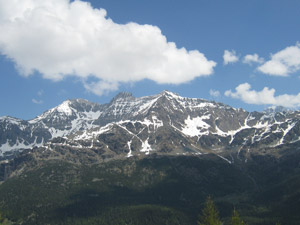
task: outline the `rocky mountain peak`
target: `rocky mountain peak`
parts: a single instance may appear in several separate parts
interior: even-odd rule
[[[293,112],[293,110],[282,106],[273,106],[269,107],[263,111],[264,113],[269,114],[282,113],[289,112]]]
[[[100,104],[91,102],[85,99],[74,99],[69,101],[72,102],[69,104],[70,108],[74,109],[77,112],[95,112],[100,110],[102,105]]]
[[[175,98],[182,97],[180,96],[176,93],[166,90],[163,91],[159,94],[162,96],[175,97]]]
[[[86,112],[93,111],[97,110],[100,106],[100,104],[89,102],[88,100],[82,99],[74,99],[70,100],[67,100],[63,102],[58,106],[53,108],[54,109],[49,110],[50,113],[54,112],[70,116],[75,113],[82,112]]]
[[[134,95],[133,97],[132,93],[128,92],[121,92],[115,96],[112,100],[111,103],[116,102],[114,101],[125,100],[132,100],[134,99]]]

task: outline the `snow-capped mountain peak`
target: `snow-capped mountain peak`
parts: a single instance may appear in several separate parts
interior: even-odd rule
[[[71,106],[70,107],[71,102],[71,101],[69,100],[65,101],[54,109],[58,112],[69,116],[72,115],[72,114],[74,110]]]

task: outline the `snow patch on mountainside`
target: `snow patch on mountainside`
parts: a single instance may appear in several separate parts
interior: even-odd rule
[[[2,157],[4,153],[13,151],[14,150],[24,149],[28,149],[30,148],[42,146],[44,144],[43,141],[41,143],[37,143],[36,138],[34,142],[29,144],[25,144],[23,140],[21,140],[17,139],[16,144],[12,145],[10,145],[8,141],[0,146],[0,154]]]
[[[141,148],[140,152],[144,152],[147,156],[148,155],[151,153],[149,152],[153,150],[152,149],[149,143],[148,144],[148,139],[150,138],[148,138],[143,142],[142,143],[142,150]]]
[[[132,140],[130,140],[127,144],[129,149],[129,153],[127,155],[128,158],[133,156],[132,152],[131,147]]]
[[[278,145],[280,145],[284,143],[284,139],[285,137],[289,132],[296,124],[298,122],[295,122],[291,124],[288,124],[288,127],[286,129],[282,129],[283,133],[282,137],[279,142]]]
[[[56,129],[52,127],[48,129],[50,130],[49,131],[52,137],[52,138],[61,137],[65,136],[70,133],[70,130],[62,130]]]
[[[181,98],[183,99],[178,99],[178,103],[185,109],[190,109],[188,110],[194,111],[205,108],[213,108],[218,107],[213,103],[204,101],[204,100],[197,99],[191,98]]]
[[[194,136],[208,135],[209,133],[208,129],[211,126],[204,121],[202,120],[206,120],[210,118],[210,115],[204,115],[204,116],[192,118],[192,120],[189,115],[188,117],[185,121],[185,125],[181,130],[185,135],[193,137]]]
[[[3,155],[3,153],[10,151],[15,148],[9,144],[8,141],[6,143],[1,145],[0,147],[1,155]]]
[[[99,128],[94,128],[90,130],[86,130],[82,132],[84,133],[78,134],[80,135],[75,136],[74,140],[87,140],[96,138],[97,136],[110,130],[112,127],[114,123],[111,123]]]
[[[232,162],[226,158],[218,154],[217,155],[218,157],[224,160],[230,164],[232,164]]]
[[[146,119],[143,121],[133,121],[133,123],[139,122],[140,123],[145,125],[149,128],[152,125],[155,132],[159,127],[163,127],[163,121],[158,119],[157,116],[153,115],[152,116],[150,121],[148,118],[144,118]]]
[[[259,121],[258,123],[253,126],[253,128],[259,129],[267,127],[269,125],[269,121]]]
[[[83,118],[85,118],[89,120],[93,120],[92,121],[97,119],[101,116],[102,112],[100,111],[92,112],[94,111],[90,111],[88,112],[82,112]]]

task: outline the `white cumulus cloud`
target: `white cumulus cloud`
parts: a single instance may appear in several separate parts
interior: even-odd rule
[[[215,97],[219,97],[220,96],[220,92],[217,90],[210,89],[209,92],[210,96]]]
[[[258,68],[259,71],[266,74],[277,76],[287,76],[292,73],[296,72],[300,70],[300,45],[296,44],[295,46],[290,46],[278,52],[273,55],[271,55],[271,59],[259,67]]]
[[[0,53],[6,56],[15,62],[16,66],[22,75],[29,76],[37,71],[45,78],[56,81],[62,80],[65,76],[75,76],[81,79],[88,90],[100,95],[104,92],[117,89],[119,84],[123,82],[135,82],[145,79],[149,79],[161,84],[181,84],[192,80],[198,77],[212,75],[216,63],[207,59],[204,55],[197,50],[188,51],[184,48],[178,48],[175,43],[169,42],[157,26],[147,25],[140,25],[133,22],[126,24],[118,24],[108,17],[104,9],[93,8],[89,3],[79,0],[72,1],[68,0],[49,0],[45,1],[37,0],[0,0]],[[88,78],[93,78],[94,83],[87,83]]]
[[[237,99],[239,99],[246,103],[250,104],[263,105],[267,105],[282,106],[286,107],[295,108],[300,106],[300,92],[296,95],[290,95],[286,94],[275,96],[275,89],[271,88],[265,87],[260,91],[251,90],[251,85],[247,83],[244,83],[239,85],[235,88],[235,92],[231,91],[233,90],[228,90],[225,92],[225,96],[230,97]]]
[[[89,82],[91,83],[84,82],[84,86],[86,90],[87,90],[94,93],[95,94],[100,96],[109,92],[112,91],[118,90],[119,86],[117,82],[97,81],[99,82]]]
[[[223,64],[226,65],[230,63],[234,63],[238,61],[239,59],[239,57],[237,56],[235,51],[234,50],[230,51],[229,50],[225,50],[224,52],[223,59],[224,60]]]
[[[243,63],[250,64],[254,63],[258,63],[260,64],[264,62],[264,60],[261,56],[260,58],[259,55],[255,53],[255,54],[250,55],[252,54],[250,54],[246,55],[243,60]]]

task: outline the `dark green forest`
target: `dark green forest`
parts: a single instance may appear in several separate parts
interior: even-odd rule
[[[188,156],[152,156],[145,158],[129,158],[125,160],[116,160],[96,165],[84,165],[67,163],[63,161],[45,161],[34,169],[28,170],[10,178],[0,185],[0,208],[4,222],[8,224],[33,224],[77,225],[90,224],[121,225],[125,224],[138,225],[158,225],[168,224],[172,225],[221,224],[203,222],[203,214],[208,215],[209,211],[205,214],[203,210],[207,207],[208,195],[217,211],[218,218],[223,224],[274,225],[278,222],[282,225],[294,225],[299,224],[300,218],[299,212],[300,208],[300,182],[299,153],[295,152],[293,154],[279,159],[263,155],[254,157],[246,163],[231,164],[213,154],[194,157]],[[232,217],[238,218],[232,224]]]

